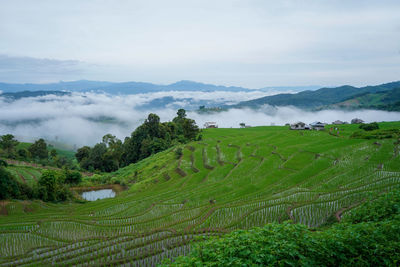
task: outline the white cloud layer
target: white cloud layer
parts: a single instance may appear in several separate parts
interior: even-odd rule
[[[137,126],[141,124],[150,112],[158,114],[162,121],[169,121],[176,116],[176,109],[167,107],[154,107],[143,110],[142,105],[148,103],[154,99],[166,96],[172,96],[178,99],[182,97],[208,101],[218,99],[222,102],[236,102],[257,97],[262,92],[211,92],[207,93],[193,92],[161,92],[150,94],[143,94],[124,96],[114,96],[91,93],[75,93],[69,96],[47,96],[31,98],[25,98],[12,102],[8,102],[0,98],[0,134],[11,133],[26,141],[41,137],[51,140],[57,140],[76,146],[91,145],[100,141],[103,135],[110,133],[122,139],[130,134]],[[200,128],[206,121],[216,121],[220,127],[239,127],[239,123],[244,122],[248,125],[256,126],[273,124],[278,125],[283,125],[288,122],[302,121],[309,123],[316,121],[331,122],[337,119],[347,121],[357,117],[369,122],[376,121],[392,121],[400,119],[400,113],[370,110],[365,110],[348,112],[333,110],[329,110],[314,112],[304,111],[291,107],[285,107],[273,108],[267,106],[259,110],[237,109],[211,114],[199,114],[192,111],[188,111],[188,117],[195,119]]]

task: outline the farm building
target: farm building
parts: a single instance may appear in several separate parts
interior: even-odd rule
[[[351,124],[360,124],[365,122],[361,119],[355,118],[351,120]]]
[[[343,124],[346,124],[346,122],[339,120],[337,120],[333,122],[331,123],[337,125]]]
[[[318,130],[322,130],[326,129],[323,127],[325,127],[325,123],[319,122],[314,122],[309,125],[313,128],[311,129]]]
[[[218,124],[217,126],[216,122],[207,122],[205,123],[204,124],[204,128],[218,128]]]
[[[310,126],[302,122],[297,122],[295,123],[290,125],[290,129],[293,130],[310,130],[311,128]]]

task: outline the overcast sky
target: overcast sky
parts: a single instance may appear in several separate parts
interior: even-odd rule
[[[357,85],[376,84],[400,79],[400,1],[368,0],[319,1],[215,0],[168,0],[84,0],[1,0],[0,5],[0,82],[48,82],[86,79],[116,81],[145,81],[157,83],[170,83],[182,79],[218,84],[243,86],[253,88],[281,85],[337,85],[346,84]]]

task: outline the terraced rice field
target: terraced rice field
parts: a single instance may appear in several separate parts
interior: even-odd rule
[[[9,166],[8,165],[7,170],[12,173],[17,180],[30,186],[32,186],[37,183],[37,182],[40,177],[42,172],[42,168],[36,168],[28,166]]]
[[[348,125],[341,128],[339,137],[330,135],[326,132],[308,131],[290,131],[285,127],[261,127],[241,129],[211,129],[203,131],[203,140],[183,145],[183,155],[178,159],[173,148],[113,173],[113,177],[133,183],[130,189],[111,199],[106,199],[88,203],[46,204],[39,202],[16,202],[2,203],[8,214],[0,217],[0,266],[70,265],[79,266],[98,266],[104,264],[119,266],[152,266],[167,258],[189,253],[191,243],[198,236],[221,235],[235,229],[246,229],[272,222],[281,222],[288,219],[313,227],[318,227],[331,218],[339,220],[367,198],[372,193],[389,191],[400,186],[400,165],[399,146],[394,139],[376,140],[348,139],[357,126]],[[400,127],[400,123],[382,123],[381,128]]]

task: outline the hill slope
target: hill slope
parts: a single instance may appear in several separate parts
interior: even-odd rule
[[[305,91],[294,94],[281,94],[270,96],[260,98],[248,101],[245,101],[230,107],[248,107],[255,108],[266,104],[274,106],[295,106],[301,108],[312,109],[337,103],[341,102],[361,94],[374,93],[391,90],[396,88],[400,88],[400,82],[393,82],[391,83],[383,84],[375,86],[368,86],[359,88],[350,86],[344,86],[333,88],[323,88],[313,91]]]
[[[378,92],[374,93],[365,93],[350,97],[350,98],[338,103],[337,103],[323,107],[321,108],[328,109],[348,109],[352,110],[357,109],[375,109],[393,111],[400,111],[400,87],[391,90]]]
[[[106,262],[113,265],[122,265],[127,262],[140,265],[151,265],[160,262],[162,258],[185,254],[190,248],[189,242],[197,235],[220,235],[235,229],[246,229],[272,222],[282,222],[288,219],[313,227],[318,227],[333,216],[339,218],[358,205],[372,192],[389,191],[400,186],[400,169],[399,144],[392,139],[377,140],[353,139],[348,138],[357,129],[357,125],[343,125],[339,130],[339,137],[331,135],[327,132],[307,131],[291,131],[284,127],[260,127],[240,129],[208,129],[203,132],[203,141],[190,143],[183,147],[183,155],[178,158],[174,147],[109,175],[112,180],[131,183],[132,187],[115,198],[86,203],[47,204],[39,202],[24,202],[14,201],[3,204],[1,208],[7,210],[7,216],[2,216],[0,222],[0,265],[18,264],[45,265],[52,264],[77,265],[81,264],[100,265]],[[400,128],[400,123],[380,123],[381,128]]]

